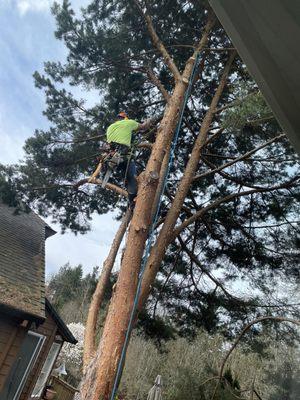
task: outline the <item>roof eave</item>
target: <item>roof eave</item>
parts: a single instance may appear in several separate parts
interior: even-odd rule
[[[22,310],[8,305],[3,303],[0,303],[0,313],[4,313],[7,317],[16,318],[17,318],[21,320],[26,320],[34,322],[38,324],[42,324],[46,319],[45,317],[38,315],[32,314]]]
[[[46,309],[50,314],[56,323],[60,332],[60,333],[64,340],[72,344],[76,344],[78,342],[75,338],[72,333],[57,312],[53,306],[47,298],[45,298],[45,303]]]

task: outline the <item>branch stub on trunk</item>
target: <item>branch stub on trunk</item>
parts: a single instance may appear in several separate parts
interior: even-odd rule
[[[155,182],[159,179],[159,175],[157,171],[150,171],[149,175],[148,176],[147,183],[150,183],[151,184]]]

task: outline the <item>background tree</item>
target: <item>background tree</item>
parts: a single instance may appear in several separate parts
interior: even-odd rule
[[[98,267],[94,267],[92,273],[89,273],[84,276],[83,275],[82,265],[72,267],[69,263],[59,268],[58,272],[52,275],[46,285],[46,295],[67,323],[80,322],[85,324],[88,310],[91,299],[96,287],[98,278]],[[110,296],[112,284],[107,286],[107,290],[105,294],[106,303]]]
[[[63,378],[73,386],[77,387],[80,382],[82,373],[82,360],[84,340],[84,334],[85,328],[83,324],[79,323],[71,323],[67,325],[69,329],[77,340],[77,344],[64,343],[56,363],[58,365],[65,364],[67,375]]]

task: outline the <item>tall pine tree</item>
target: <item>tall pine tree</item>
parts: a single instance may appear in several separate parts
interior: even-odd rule
[[[263,315],[266,306],[279,313],[287,313],[283,298],[276,298],[274,288],[280,283],[291,286],[299,281],[297,262],[299,255],[299,168],[298,159],[225,33],[205,1],[154,1],[93,0],[77,18],[68,1],[52,6],[57,24],[56,37],[64,42],[68,52],[65,63],[46,61],[44,71],[34,73],[36,86],[44,91],[46,99],[45,113],[51,125],[48,131],[39,130],[25,143],[26,159],[18,170],[10,171],[10,181],[0,170],[5,185],[29,204],[34,204],[41,215],[49,215],[65,229],[83,233],[89,229],[89,221],[93,213],[101,214],[116,208],[122,213],[126,206],[125,193],[120,176],[103,190],[100,179],[88,184],[88,178],[95,168],[106,128],[118,111],[125,109],[133,119],[143,120],[154,115],[163,115],[138,146],[139,180],[139,193],[130,226],[117,284],[112,298],[99,348],[89,352],[87,360],[92,359],[82,389],[83,399],[109,399],[135,293],[141,260],[153,212],[167,166],[171,143],[195,60],[201,56],[190,98],[185,111],[174,161],[162,199],[162,213],[144,275],[139,307],[140,312],[148,301],[148,314],[143,323],[149,328],[149,321],[164,312],[170,321],[183,333],[192,333],[192,326],[204,326],[210,331],[231,322],[234,328],[257,315]],[[90,89],[99,96],[94,106],[88,106],[83,97]],[[77,99],[74,88],[81,90],[83,98]]]

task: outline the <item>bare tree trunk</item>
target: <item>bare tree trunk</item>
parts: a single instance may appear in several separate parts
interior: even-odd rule
[[[102,336],[95,358],[86,369],[81,389],[82,400],[108,400],[111,393],[125,338],[137,285],[140,266],[151,220],[152,208],[155,198],[161,168],[165,153],[165,149],[169,148],[179,116],[179,112],[183,103],[186,90],[193,69],[197,54],[203,49],[207,42],[209,33],[215,21],[215,17],[210,16],[202,38],[193,55],[187,62],[183,74],[178,76],[177,70],[166,50],[153,31],[151,20],[147,16],[151,31],[154,37],[153,41],[159,48],[166,58],[166,63],[174,73],[175,79],[175,88],[166,108],[157,135],[145,172],[140,175],[139,182],[139,189],[133,218],[129,229],[126,247],[115,291],[111,300]]]
[[[230,56],[221,78],[219,85],[213,98],[210,107],[205,116],[198,136],[196,140],[190,157],[183,176],[178,187],[177,192],[157,240],[151,251],[151,252],[144,275],[143,280],[139,304],[139,310],[142,308],[146,301],[166,251],[172,237],[172,233],[181,210],[183,204],[197,169],[200,158],[201,150],[206,141],[207,137],[213,117],[215,109],[221,96],[226,83],[231,66],[236,54],[235,50]]]
[[[81,389],[83,399],[90,400],[109,399],[122,349],[135,293],[140,265],[149,228],[152,208],[155,197],[159,174],[164,155],[164,149],[169,146],[178,117],[178,111],[182,103],[186,87],[185,82],[179,82],[176,86],[170,104],[167,108],[158,133],[147,167],[140,180],[138,196],[132,221],[130,225],[126,247],[115,291],[112,298],[95,362],[92,371],[88,371]],[[93,371],[96,366],[97,371]]]
[[[124,236],[132,214],[131,210],[128,209],[122,220],[114,239],[108,255],[104,262],[100,277],[97,284],[89,309],[88,316],[86,324],[84,341],[83,360],[83,369],[87,366],[93,356],[95,356],[96,349],[96,345],[95,341],[98,317],[99,311],[104,298],[104,294],[108,284],[112,269],[114,265],[117,254]]]

